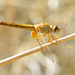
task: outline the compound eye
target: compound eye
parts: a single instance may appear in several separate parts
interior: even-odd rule
[[[56,26],[55,29],[55,33],[58,34],[60,30],[58,26]]]

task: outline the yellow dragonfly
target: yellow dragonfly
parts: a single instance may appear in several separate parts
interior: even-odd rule
[[[36,24],[36,25],[22,24],[18,24],[5,22],[0,22],[0,25],[8,26],[12,27],[19,28],[31,31],[31,38],[36,38],[36,39],[40,46],[41,46],[40,41],[39,43],[39,39],[47,35],[48,35],[48,42],[52,41],[50,39],[50,34],[53,40],[57,39],[57,37],[55,37],[51,34],[58,34],[60,31],[60,29],[57,24],[56,26],[56,23],[67,23],[64,21],[59,21],[57,22],[50,22],[48,23],[53,23],[55,25],[49,25],[49,24],[44,22]],[[53,56],[51,52],[51,51],[47,45],[47,47],[52,57],[52,61],[54,62]],[[68,47],[70,49],[69,45],[65,42],[64,42]],[[36,35],[40,32],[40,33],[44,33],[40,35]],[[44,42],[45,44],[45,41]],[[42,47],[41,48],[42,50]]]

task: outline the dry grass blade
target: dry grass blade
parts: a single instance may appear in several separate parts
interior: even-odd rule
[[[0,66],[7,64],[19,59],[28,55],[32,54],[41,50],[41,47],[39,45],[38,47],[31,49],[21,53],[15,55],[8,58],[4,59],[0,61]],[[42,51],[45,47],[46,48],[47,45],[50,46],[61,43],[64,41],[65,41],[75,38],[75,33],[72,34],[61,38],[60,38],[56,40],[53,40],[53,41],[42,45]]]

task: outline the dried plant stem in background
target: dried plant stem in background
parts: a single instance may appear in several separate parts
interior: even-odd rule
[[[7,64],[19,59],[28,55],[32,54],[41,50],[41,47],[39,46],[37,47],[36,47],[32,49],[26,51],[15,55],[8,58],[4,59],[0,61],[0,66]],[[60,38],[56,40],[54,40],[51,42],[41,45],[42,47],[42,51],[45,47],[46,48],[47,45],[50,46],[61,43],[68,40],[75,38],[75,33],[72,34],[61,38]]]

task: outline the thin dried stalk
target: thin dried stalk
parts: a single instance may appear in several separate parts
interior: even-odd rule
[[[39,46],[37,47],[36,47],[32,49],[26,51],[15,55],[8,58],[4,59],[0,61],[0,66],[7,64],[19,59],[28,55],[32,54],[41,50],[41,47]],[[72,34],[61,38],[60,38],[56,40],[54,40],[51,42],[41,45],[42,47],[42,51],[45,47],[46,48],[47,45],[50,46],[61,43],[68,40],[75,38],[75,33]]]

